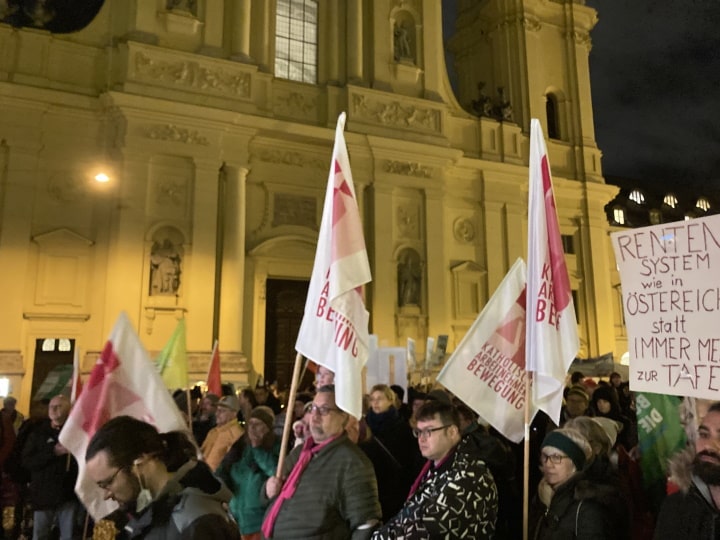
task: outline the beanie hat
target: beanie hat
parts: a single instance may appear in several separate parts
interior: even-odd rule
[[[217,403],[217,407],[223,407],[231,410],[235,412],[239,411],[239,402],[236,396],[222,396]]]
[[[567,392],[567,398],[571,395],[576,395],[580,396],[585,399],[586,402],[589,402],[589,398],[588,394],[583,385],[579,384],[575,384],[570,387]]]
[[[611,448],[614,446],[617,439],[618,434],[623,428],[623,424],[610,418],[600,416],[596,417],[592,417],[591,420],[599,424],[609,439]]]
[[[583,449],[579,446],[571,439],[565,435],[556,431],[552,431],[545,437],[540,449],[550,446],[558,449],[565,453],[572,461],[577,471],[581,471],[585,465],[586,459]]]
[[[251,420],[253,418],[260,420],[267,425],[268,429],[272,430],[274,424],[275,416],[271,408],[266,406],[258,406],[251,411],[250,416]]]

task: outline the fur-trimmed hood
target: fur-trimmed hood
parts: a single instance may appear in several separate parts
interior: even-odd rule
[[[687,493],[692,484],[693,472],[693,463],[696,453],[693,446],[688,446],[686,449],[673,455],[668,461],[668,470],[669,476],[668,481],[677,486],[682,492]]]

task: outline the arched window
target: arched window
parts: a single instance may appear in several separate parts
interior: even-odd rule
[[[711,207],[710,203],[708,199],[704,197],[700,197],[697,201],[695,207],[705,212],[707,212]]]
[[[313,84],[317,83],[317,48],[318,8],[316,0],[276,0],[277,9],[276,14],[275,69],[275,77]]]
[[[638,204],[643,204],[645,201],[645,197],[643,193],[638,189],[633,189],[629,196],[630,200]]]
[[[553,139],[560,139],[561,137],[559,125],[558,108],[557,98],[553,93],[548,93],[546,96],[546,114],[548,138]]]
[[[673,194],[672,193],[668,193],[664,198],[663,200],[664,204],[665,204],[673,209],[677,207],[678,201],[677,197]]]
[[[619,207],[615,207],[613,210],[613,218],[616,224],[623,225],[625,224],[625,211],[623,208]]]

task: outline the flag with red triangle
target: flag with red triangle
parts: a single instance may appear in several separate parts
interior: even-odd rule
[[[507,274],[447,362],[436,379],[506,437],[515,442],[520,442],[524,437],[525,372],[525,263],[519,258]]]
[[[547,152],[540,122],[532,118],[531,125],[529,168],[528,255],[527,263],[526,358],[527,370],[534,373],[532,392],[533,405],[544,411],[558,425],[562,403],[565,376],[579,349],[579,342],[573,298],[562,243]]]
[[[217,396],[222,396],[222,394],[220,360],[220,355],[218,342],[216,339],[214,345],[212,352],[206,382],[208,392],[215,394]]]
[[[117,416],[128,415],[153,424],[160,431],[187,430],[187,425],[125,313],[121,313],[88,379],[84,389],[72,410],[59,436],[60,441],[72,454],[78,462],[79,473],[75,491],[93,518],[100,519],[117,508],[117,503],[104,498],[106,493],[85,475],[85,452],[94,433],[108,420]]]

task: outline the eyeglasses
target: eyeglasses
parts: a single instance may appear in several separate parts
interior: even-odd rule
[[[451,425],[444,425],[439,427],[433,428],[427,428],[420,430],[414,428],[412,432],[415,438],[426,438],[430,437],[432,433],[441,430],[448,428]]]
[[[307,411],[311,414],[319,413],[322,416],[327,416],[330,412],[337,411],[341,411],[337,408],[324,406],[325,405],[319,406],[312,404]]]
[[[558,454],[553,454],[547,455],[549,454],[540,453],[540,460],[541,464],[546,464],[548,460],[555,465],[559,465],[563,459],[570,459],[569,456]]]
[[[108,479],[96,482],[97,486],[105,490],[109,489],[109,488],[114,482],[118,474],[119,473],[124,469],[122,468],[118,468],[113,475],[109,478]]]

